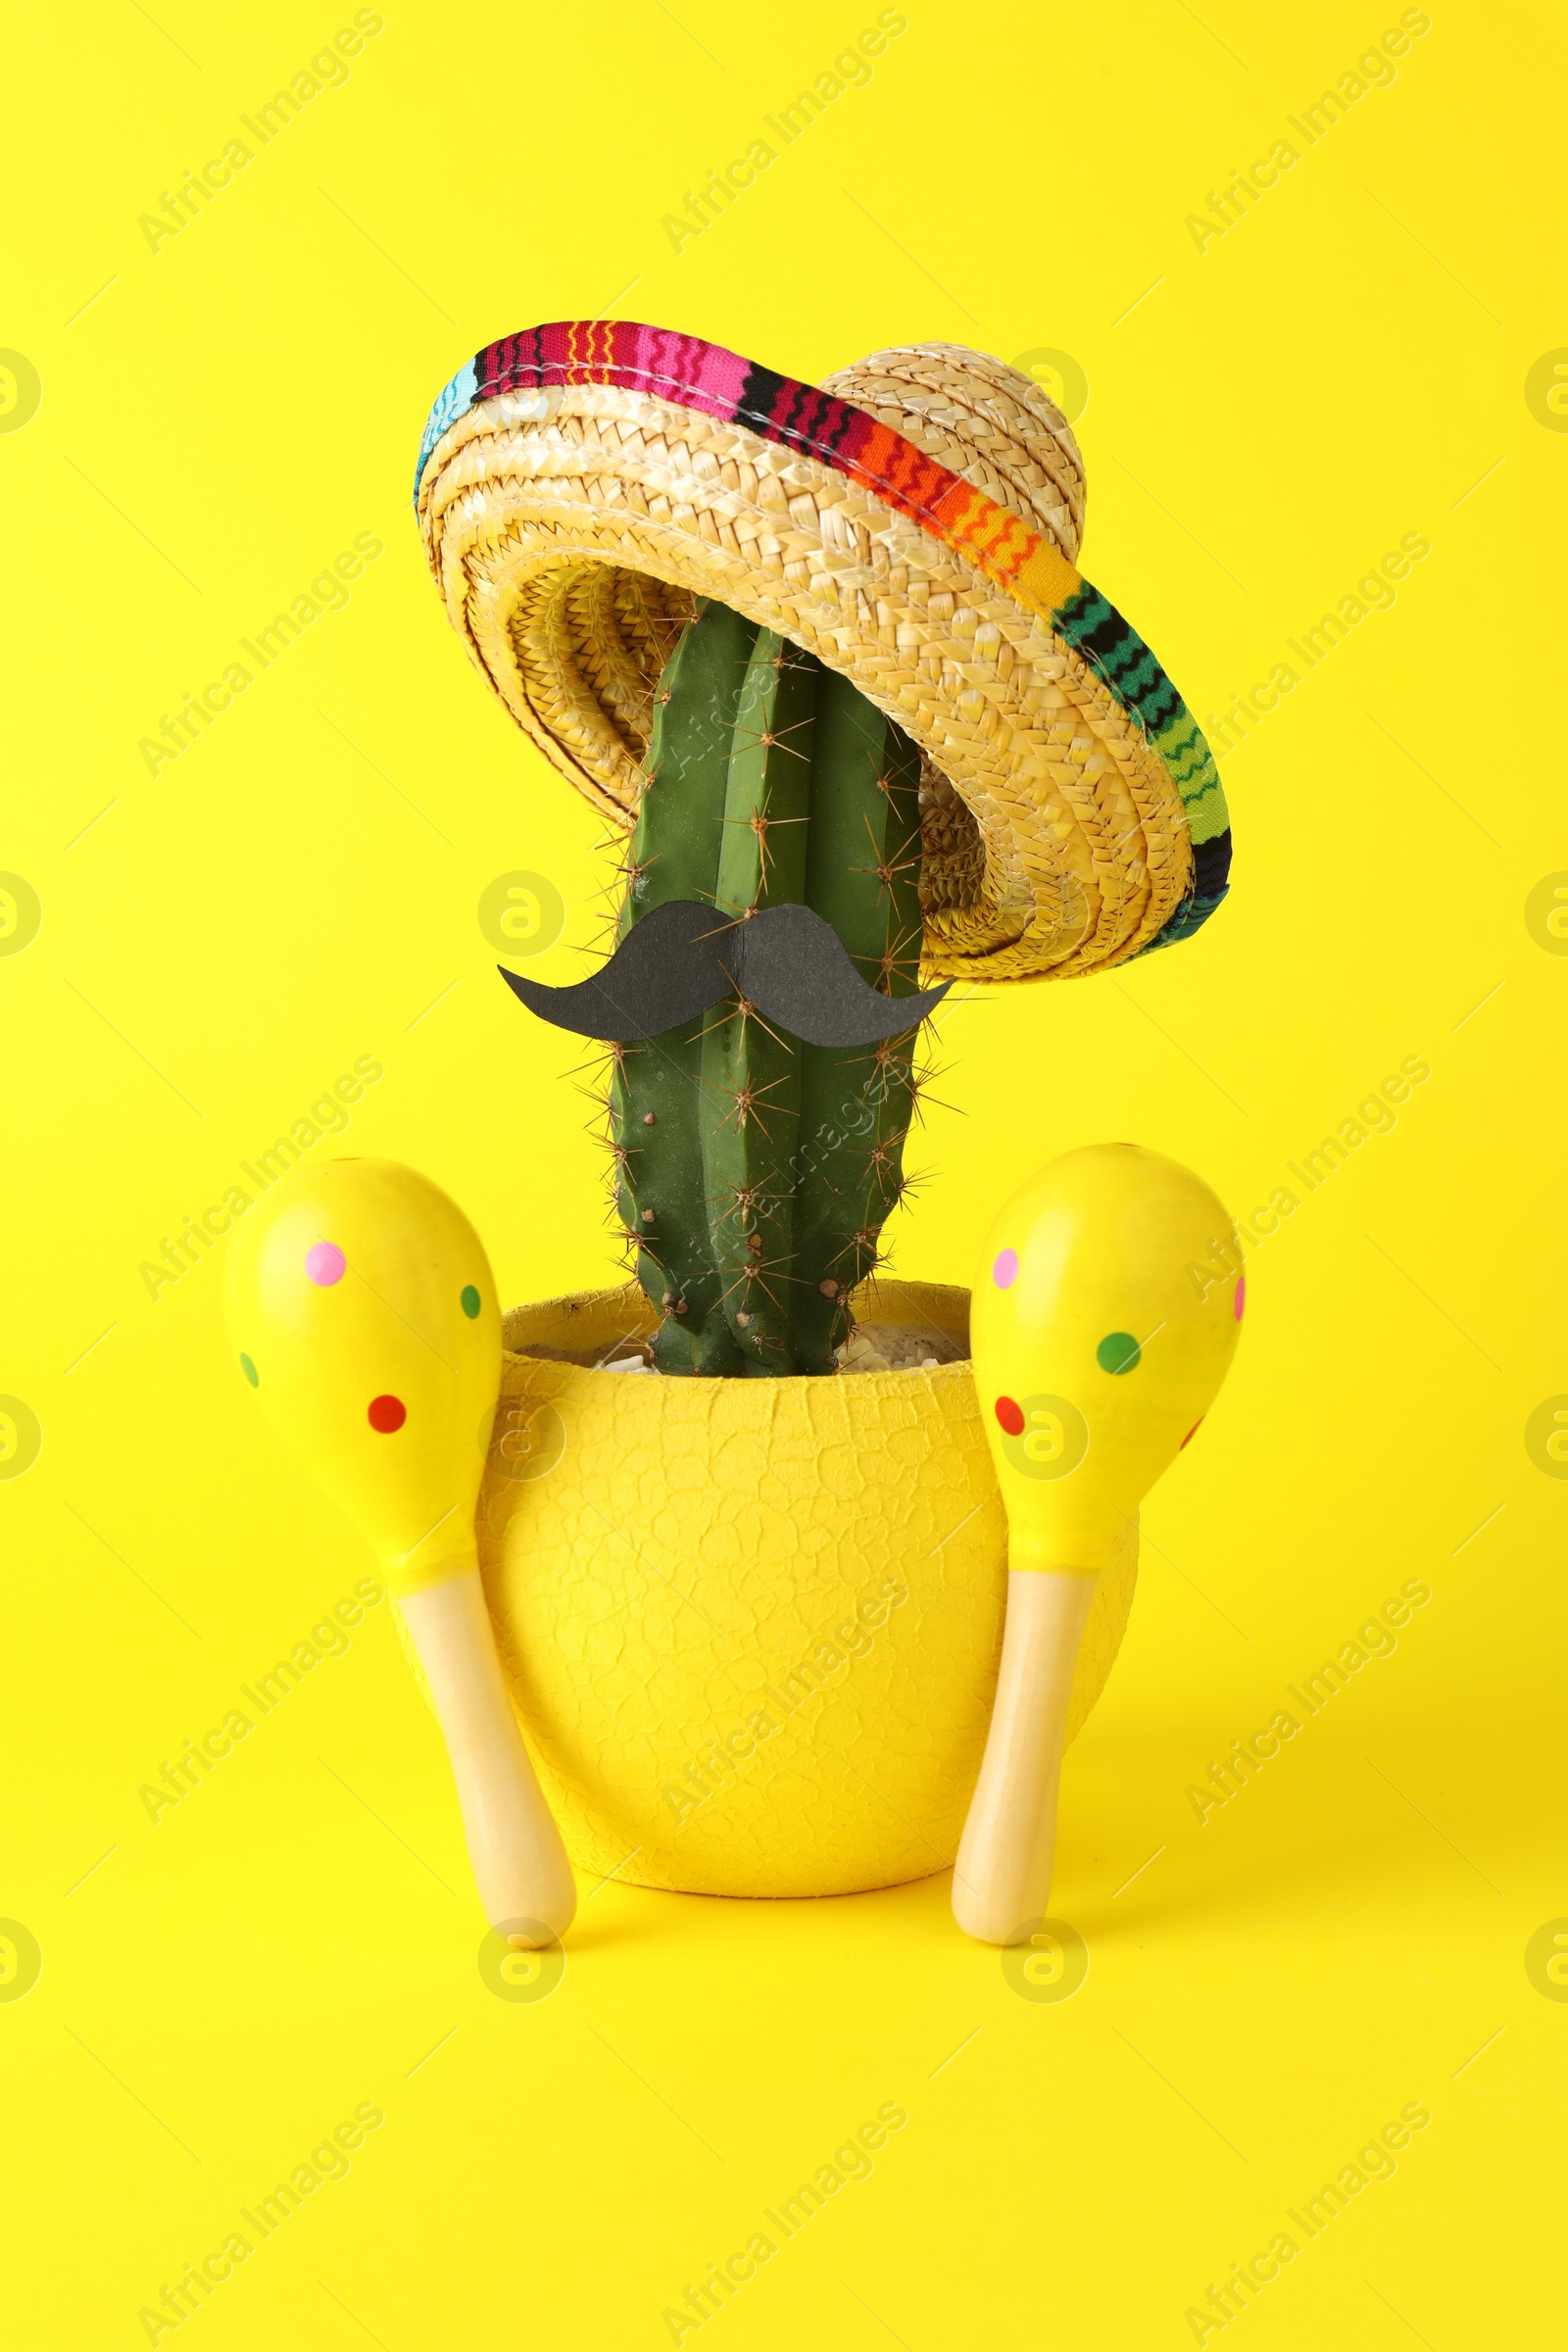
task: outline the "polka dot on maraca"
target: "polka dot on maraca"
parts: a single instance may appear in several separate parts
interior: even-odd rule
[[[996,1419],[1006,1435],[1013,1437],[1021,1435],[1025,1425],[1024,1415],[1018,1403],[1008,1396],[998,1396],[995,1406]]]
[[[1007,1247],[1002,1250],[995,1260],[992,1271],[994,1284],[1001,1290],[1009,1289],[1017,1279],[1019,1261],[1016,1250]]]
[[[253,1360],[246,1353],[241,1353],[239,1357],[240,1366],[247,1381],[254,1389],[259,1387],[259,1376]]]
[[[368,1408],[368,1418],[372,1428],[382,1434],[393,1434],[402,1428],[407,1418],[407,1408],[399,1397],[388,1393],[372,1398]]]
[[[341,1250],[333,1244],[322,1242],[315,1245],[306,1252],[305,1269],[309,1279],[318,1287],[331,1287],[340,1281],[346,1269],[346,1259]]]
[[[1237,1281],[1234,1299],[1234,1309],[1235,1319],[1239,1322],[1243,1319],[1247,1288],[1247,1281],[1244,1274]]]
[[[465,1287],[460,1295],[460,1304],[465,1315],[469,1319],[476,1319],[480,1311],[481,1300],[479,1291],[471,1284]]]
[[[1096,1349],[1096,1360],[1103,1371],[1115,1375],[1123,1374],[1135,1368],[1141,1359],[1141,1345],[1132,1335],[1125,1332],[1114,1332],[1102,1339]]]

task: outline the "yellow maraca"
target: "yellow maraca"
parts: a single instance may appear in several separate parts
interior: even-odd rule
[[[389,1161],[347,1158],[300,1171],[244,1219],[228,1251],[225,1314],[240,1367],[271,1424],[370,1541],[416,1646],[451,1757],[474,1877],[490,1925],[530,1945],[561,1936],[575,1910],[575,1889],[562,1840],[537,1785],[507,1691],[479,1578],[473,1514],[501,1381],[501,1324],[493,1278],[479,1238],[454,1201],[417,1171]]]
[[[1052,1879],[1062,1737],[1076,1660],[1096,1578],[1116,1536],[1194,1432],[1219,1391],[1237,1342],[1246,1289],[1232,1219],[1209,1188],[1180,1164],[1132,1145],[1080,1149],[1050,1163],[1012,1198],[991,1228],[972,1295],[971,1350],[979,1400],[1008,1518],[1008,1593],[1000,1677],[987,1747],[956,1863],[952,1907],[960,1926],[986,1942],[1015,1942],[1046,1913]],[[1217,1274],[1215,1249],[1238,1272]]]

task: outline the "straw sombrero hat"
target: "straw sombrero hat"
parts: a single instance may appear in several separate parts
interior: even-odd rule
[[[1196,930],[1225,894],[1231,836],[1218,773],[1200,731],[1146,644],[1075,568],[1085,500],[1082,463],[1068,423],[1029,377],[983,354],[936,343],[884,351],[812,388],[695,338],[620,321],[545,324],[487,346],[441,392],[421,441],[415,500],[428,557],[452,620],[490,684],[536,746],[614,824],[634,823],[659,672],[697,598],[714,598],[803,645],[896,719],[922,751],[924,976],[992,981],[1072,976],[1123,960]]]

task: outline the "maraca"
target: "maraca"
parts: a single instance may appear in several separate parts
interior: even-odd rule
[[[502,1325],[484,1246],[455,1203],[422,1174],[393,1162],[349,1157],[299,1172],[244,1219],[229,1250],[225,1313],[241,1370],[273,1426],[369,1539],[421,1659],[453,1766],[473,1875],[488,1920],[517,1942],[538,1945],[562,1935],[575,1911],[575,1889],[567,1858],[525,1751],[500,1667],[476,1560],[473,1518],[500,1384]]]
[[[971,1298],[971,1350],[980,1404],[1007,1514],[1009,1580],[1001,1668],[988,1742],[956,1863],[952,1907],[960,1927],[989,1943],[1019,1941],[1046,1912],[1052,1880],[1062,1737],[1078,1650],[1095,1584],[1113,1539],[1205,1416],[1231,1362],[1243,1310],[1246,1278],[1211,1273],[1215,1243],[1241,1267],[1232,1220],[1208,1186],[1173,1160],[1121,1143],[1082,1149],[1051,1162],[1012,1198],[991,1228]]]

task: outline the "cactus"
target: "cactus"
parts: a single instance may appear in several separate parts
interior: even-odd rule
[[[661,1315],[654,1361],[663,1373],[716,1376],[830,1375],[853,1323],[847,1296],[878,1261],[881,1227],[905,1189],[901,1157],[917,1089],[909,1058],[914,1032],[860,1050],[812,1047],[776,1029],[737,996],[689,1026],[613,1050],[609,1102],[616,1207],[636,1246],[636,1275]],[[709,901],[719,924],[782,903],[804,903],[831,922],[865,980],[895,998],[915,991],[920,948],[918,754],[894,723],[811,655],[717,604],[703,605],[662,670],[617,936],[655,906],[676,899]]]

